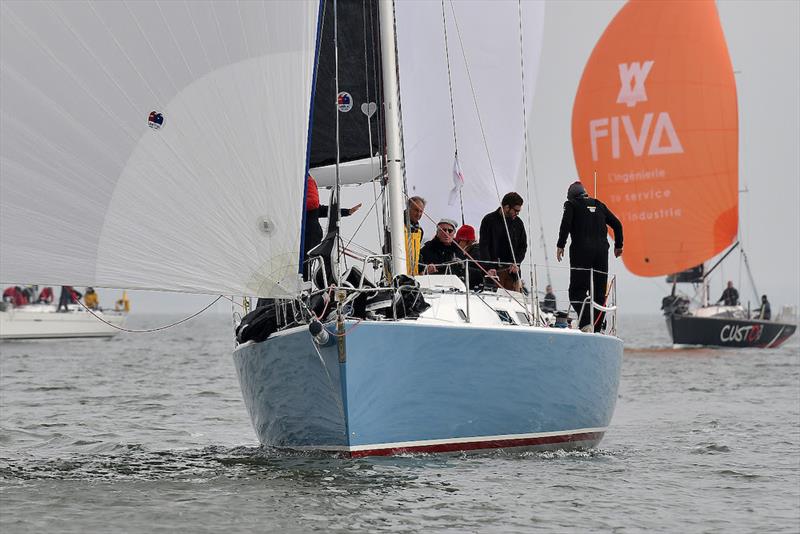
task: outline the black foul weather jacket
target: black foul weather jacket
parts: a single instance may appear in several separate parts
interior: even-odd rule
[[[609,247],[607,237],[607,227],[611,227],[614,234],[615,248],[623,248],[623,235],[622,224],[612,212],[599,200],[587,197],[568,200],[564,203],[564,209],[558,238],[557,247],[563,249],[566,245],[567,237],[571,235],[570,255],[573,256],[575,252],[582,252],[607,251]]]
[[[480,226],[479,237],[480,255],[486,268],[497,268],[500,262],[499,268],[506,267],[515,262],[520,265],[525,257],[527,249],[527,237],[523,222],[519,217],[513,219],[505,218],[501,208],[488,214],[483,218]],[[503,221],[504,217],[508,225],[508,235],[506,231],[506,225]],[[513,250],[509,245],[509,234]]]
[[[453,243],[448,246],[441,242],[438,238],[434,237],[435,238],[425,243],[420,252],[420,273],[424,273],[424,266],[430,264],[437,265],[438,273],[444,273],[445,269],[444,264],[463,261],[464,257],[463,253],[457,244]],[[463,265],[459,262],[450,267],[451,272],[460,276],[463,274]]]

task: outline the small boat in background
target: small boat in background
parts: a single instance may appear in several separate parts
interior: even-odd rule
[[[129,306],[127,296],[124,292],[122,298],[116,301],[114,311],[98,309],[90,311],[85,305],[73,303],[60,311],[57,305],[45,300],[31,303],[15,302],[5,299],[0,304],[0,341],[21,340],[79,338],[109,338],[118,334],[126,319]]]
[[[738,296],[735,304],[731,303],[709,302],[709,276],[726,257],[738,247],[738,241],[716,264],[705,272],[703,265],[669,276],[666,281],[673,283],[673,292],[662,300],[662,307],[670,335],[675,345],[689,345],[766,348],[777,348],[796,332],[797,324],[797,313],[793,306],[784,306],[780,313],[773,319],[768,307],[763,307],[753,310],[738,303]],[[699,296],[695,299],[677,292],[677,284],[693,284]],[[692,300],[699,302],[699,306],[691,307]],[[753,286],[753,278],[748,266],[748,274]],[[743,256],[747,267],[746,256]],[[756,299],[759,293],[755,292]]]

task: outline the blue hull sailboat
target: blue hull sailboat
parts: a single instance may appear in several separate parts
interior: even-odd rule
[[[324,0],[246,2],[2,3],[2,191],[0,205],[0,282],[79,285],[231,295],[245,310],[236,314],[237,342],[233,358],[245,403],[260,443],[272,447],[340,452],[350,456],[508,448],[580,448],[597,446],[609,426],[617,397],[623,346],[616,334],[613,282],[606,307],[586,298],[592,314],[608,313],[606,334],[554,327],[554,318],[539,308],[533,274],[526,293],[497,287],[490,279],[470,284],[472,258],[419,277],[406,245],[407,203],[411,196],[427,197],[426,216],[477,224],[528,171],[526,132],[543,31],[543,4],[510,2],[430,3]],[[379,243],[366,243],[356,235],[344,237],[339,222],[345,184],[372,184],[376,200],[365,216],[375,217]],[[322,243],[306,244],[309,173],[331,191],[328,228]],[[513,260],[525,276],[532,272],[531,261]]]
[[[246,405],[260,441],[269,446],[342,452],[351,456],[380,455],[415,452],[443,452],[498,448],[586,448],[598,445],[609,425],[616,401],[622,357],[622,342],[614,337],[571,330],[514,325],[445,324],[441,321],[420,319],[416,321],[346,323],[347,335],[343,362],[337,344],[317,348],[304,325],[277,333],[266,342],[240,345],[233,354]]]

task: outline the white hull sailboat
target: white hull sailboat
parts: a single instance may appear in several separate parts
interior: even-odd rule
[[[19,307],[9,306],[0,311],[0,341],[21,340],[79,338],[109,338],[118,334],[125,321],[126,316],[123,312],[103,311],[96,311],[92,314],[84,310],[78,305],[73,305],[71,310],[67,311],[57,312],[55,305],[47,304],[32,304]]]

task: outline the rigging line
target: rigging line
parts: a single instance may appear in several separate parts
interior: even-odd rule
[[[335,123],[336,147],[335,174],[335,184],[333,193],[333,197],[337,202],[331,203],[333,208],[340,209],[341,197],[341,188],[339,171],[340,161],[340,114],[338,106],[339,84],[339,66],[338,43],[338,0],[333,0],[334,51],[334,78],[336,98],[336,102],[333,107],[336,118]],[[336,240],[337,252],[336,277],[337,281],[341,279],[342,243],[340,232],[337,231]],[[340,229],[341,216],[340,213],[335,213],[336,221],[336,230]]]
[[[218,295],[217,298],[202,309],[197,312],[174,323],[156,328],[138,330],[128,329],[112,324],[96,314],[96,313],[79,300],[77,302],[87,311],[92,314],[95,318],[109,326],[118,330],[129,333],[150,333],[168,329],[185,322],[199,315],[207,310],[222,298],[223,298],[223,295]]]
[[[378,61],[378,55],[376,52],[378,49],[380,38],[376,39],[376,35],[380,32],[375,30],[374,13],[375,4],[371,3],[369,7],[371,50],[372,61],[373,81],[375,88],[376,104],[379,104],[376,112],[377,116],[376,123],[377,127],[378,146],[385,156],[386,151],[385,128],[385,123],[383,111],[383,95],[382,76],[379,76]],[[380,250],[385,250],[386,245],[385,241],[387,229],[388,209],[388,200],[386,195],[384,195],[380,213],[381,217],[382,225],[379,229],[379,242],[381,246]],[[386,185],[386,180],[385,178],[387,171],[385,163],[385,158],[381,157],[379,161],[380,174],[381,178],[381,192],[385,191]]]
[[[454,103],[451,70],[449,55],[449,43],[447,33],[446,13],[444,0],[441,0],[442,16],[443,30],[448,79],[449,94],[454,144],[454,155],[456,162],[458,159],[458,147],[457,134],[456,119],[454,111]],[[465,218],[463,204],[463,194],[461,189],[459,189],[459,195],[462,225],[465,224]]]
[[[367,112],[369,112],[369,104],[371,103],[370,94],[369,66],[367,28],[366,0],[362,0],[362,24],[363,30],[364,64],[365,86],[366,95]],[[365,113],[369,140],[368,140],[370,164],[370,175],[375,175],[375,168],[373,149],[373,137],[371,125],[372,121],[369,113]],[[376,223],[376,228],[379,246],[382,244],[381,229],[382,227],[379,210],[375,209]],[[374,202],[377,203],[378,198],[377,187],[374,181],[372,183]],[[377,114],[377,101],[376,108],[374,113]]]
[[[490,152],[480,111],[478,104],[477,97],[461,35],[460,29],[454,9],[453,1],[450,0],[450,5],[459,41],[472,96],[486,154],[497,197],[500,204],[500,209],[502,212],[502,203]],[[504,213],[502,217],[512,257],[512,261],[516,265],[517,263],[508,225]]]
[[[373,203],[367,212],[364,216],[354,232],[345,246],[346,249],[356,236],[358,232],[366,221],[373,209],[376,207],[378,200],[380,200],[384,193],[383,189],[380,194],[381,195],[377,195]],[[379,244],[380,246],[380,239]],[[376,211],[377,214],[377,208]]]
[[[522,21],[522,7],[521,0],[518,1],[518,8],[520,65],[521,83],[521,94],[522,114],[523,128],[525,173],[526,194],[527,198],[531,199],[529,180],[529,146],[527,126],[527,111],[525,95],[525,77],[524,54],[524,47]],[[537,280],[533,272],[531,278],[531,294],[535,299],[538,294]],[[526,236],[529,242],[528,247],[533,255],[533,243],[532,232],[528,232]],[[532,231],[531,215],[532,209],[528,208],[527,215],[528,226]],[[546,270],[548,285],[551,285],[549,266]],[[540,236],[543,240],[543,229],[540,221]],[[545,247],[545,262],[548,266],[548,261]],[[537,210],[539,210],[538,201],[537,197]]]

